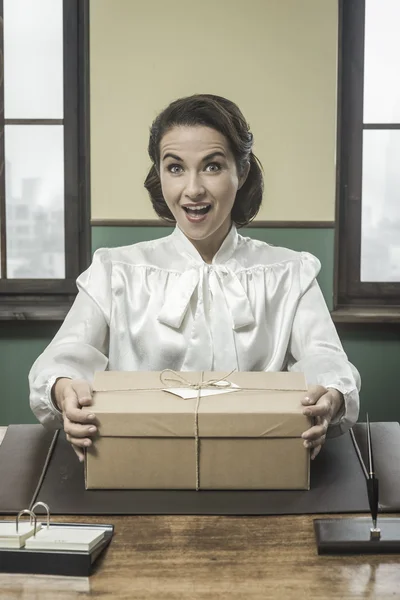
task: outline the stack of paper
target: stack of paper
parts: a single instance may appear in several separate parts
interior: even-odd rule
[[[35,536],[26,540],[25,548],[35,550],[57,550],[90,552],[94,546],[98,544],[104,537],[106,530],[101,528],[80,527],[52,526],[48,529],[43,527]]]
[[[27,522],[20,522],[18,528],[18,534],[16,530],[16,522],[0,522],[0,548],[19,548],[23,547],[27,539],[34,535],[34,525]],[[38,533],[41,528],[41,524],[39,522],[36,526],[36,532]]]

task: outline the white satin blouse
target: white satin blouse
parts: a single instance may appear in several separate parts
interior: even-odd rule
[[[31,408],[43,424],[57,427],[61,425],[60,414],[51,401],[51,389],[57,377],[82,378],[90,382],[96,370],[162,370],[166,368],[185,371],[215,370],[229,372],[234,369],[241,371],[273,371],[292,370],[304,372],[308,382],[338,389],[345,397],[345,410],[330,427],[328,435],[340,435],[357,420],[359,405],[358,391],[360,383],[358,372],[347,360],[316,279],[320,266],[319,260],[310,254],[273,246],[239,235],[234,225],[210,265],[205,263],[195,248],[178,227],[167,238],[111,249],[100,249],[95,252],[92,264],[77,280],[79,292],[71,309],[54,339],[33,365],[29,375]]]

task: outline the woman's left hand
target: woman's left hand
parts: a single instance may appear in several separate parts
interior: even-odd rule
[[[331,421],[338,413],[341,409],[344,401],[343,396],[338,390],[317,385],[318,386],[310,386],[306,397],[301,401],[304,406],[303,414],[315,419],[315,424],[303,433],[304,445],[307,448],[312,448],[311,459],[314,459],[318,454],[325,440],[328,427]]]

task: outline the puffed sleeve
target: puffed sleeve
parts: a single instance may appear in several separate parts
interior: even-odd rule
[[[290,355],[288,369],[303,372],[309,385],[315,384],[330,388],[335,388],[343,394],[345,407],[342,412],[332,421],[328,431],[328,436],[333,437],[341,434],[353,426],[357,420],[359,411],[359,400],[360,378],[358,371],[348,360],[343,348],[316,278],[320,269],[320,264],[317,258],[307,253],[302,253],[299,268],[300,297],[293,323],[289,349]]]
[[[78,294],[60,329],[49,345],[34,363],[29,373],[30,399],[31,409],[41,423],[50,427],[61,427],[61,413],[54,405],[51,398],[51,390],[56,380],[61,377],[84,379],[91,383],[95,371],[105,370],[108,363],[107,355],[108,351],[109,327],[111,307],[111,264],[108,250],[102,249],[95,252],[91,266],[77,278]]]

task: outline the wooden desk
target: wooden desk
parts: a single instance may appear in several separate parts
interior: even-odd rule
[[[297,600],[301,599],[316,600],[359,598],[381,599],[400,598],[400,556],[346,557],[319,557],[316,552],[313,530],[313,516],[289,517],[174,516],[84,517],[55,517],[53,521],[108,522],[115,524],[115,536],[91,578],[65,578],[0,574],[0,600],[9,599],[72,600],[92,597],[133,600],[140,599],[168,600],[183,599],[237,600],[258,599]]]

